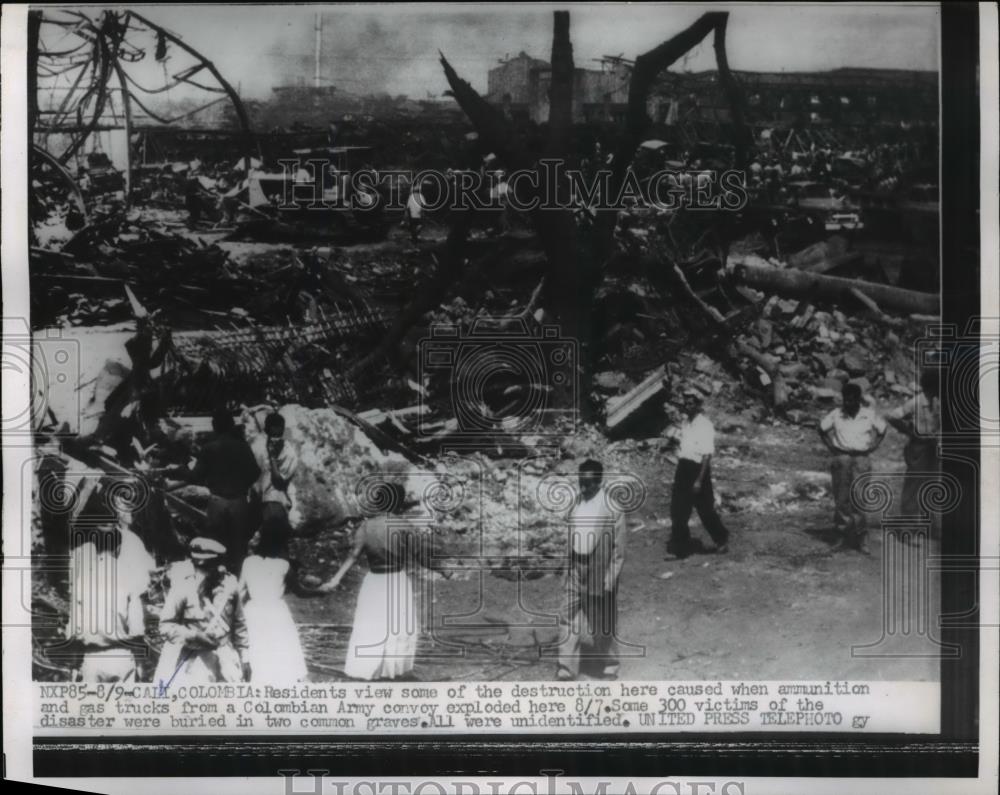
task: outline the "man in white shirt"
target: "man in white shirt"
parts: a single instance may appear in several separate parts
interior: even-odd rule
[[[853,547],[868,555],[866,519],[865,514],[852,499],[852,486],[856,479],[871,471],[870,454],[881,444],[887,429],[886,421],[871,407],[862,405],[862,391],[859,385],[849,382],[842,389],[842,407],[832,410],[821,420],[819,428],[820,437],[833,456],[831,464],[833,494],[835,503],[834,522],[835,529],[843,534],[842,547]]]
[[[729,533],[715,509],[710,463],[714,450],[714,428],[710,419],[704,414],[701,394],[692,388],[684,391],[684,408],[688,418],[681,427],[678,460],[671,496],[671,535],[667,545],[667,560],[677,560],[689,556],[693,551],[688,523],[693,509],[697,511],[699,518],[715,544],[717,553],[728,552]]]
[[[934,370],[926,370],[920,375],[921,392],[889,413],[886,418],[890,425],[909,438],[903,452],[906,469],[902,491],[900,515],[911,517],[922,516],[929,512],[931,519],[931,535],[938,538],[940,531],[940,516],[937,512],[923,510],[920,504],[920,493],[932,483],[940,479],[940,459],[938,453],[939,436],[941,428],[939,385],[938,373]]]
[[[581,656],[606,678],[616,678],[619,670],[616,635],[618,581],[624,561],[626,534],[625,513],[612,507],[602,486],[603,466],[596,460],[586,460],[579,467],[579,496],[568,517],[569,531],[569,565],[567,573],[568,604],[560,622],[566,635],[559,645],[557,679],[566,681],[573,680],[580,674]],[[585,636],[589,636],[591,651],[581,654]]]

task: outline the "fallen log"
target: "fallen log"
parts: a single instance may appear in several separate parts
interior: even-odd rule
[[[898,318],[893,318],[884,313],[875,301],[856,288],[852,288],[851,293],[862,305],[869,309],[874,319],[883,324],[892,328],[900,328],[906,326],[906,321]]]
[[[606,422],[606,427],[609,432],[615,431],[632,415],[651,400],[666,391],[663,382],[665,367],[661,366],[655,370],[637,386],[627,394],[611,398],[607,401]]]
[[[734,345],[736,353],[751,360],[767,375],[771,382],[773,406],[776,410],[780,410],[788,400],[789,392],[783,376],[774,363],[758,351],[741,341],[736,341]]]
[[[741,263],[727,269],[733,281],[760,290],[793,297],[824,298],[830,301],[853,297],[852,290],[856,290],[875,301],[880,307],[910,314],[933,314],[939,309],[940,299],[937,294],[920,292],[853,279],[823,275],[790,269],[782,269],[766,266]]]

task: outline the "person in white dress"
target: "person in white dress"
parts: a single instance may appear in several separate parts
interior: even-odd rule
[[[347,572],[364,552],[369,568],[359,592],[344,671],[349,677],[362,680],[393,679],[412,673],[419,634],[418,613],[411,580],[406,567],[414,558],[414,539],[401,516],[406,503],[405,490],[398,484],[388,484],[392,491],[393,512],[369,518],[358,527],[350,554],[333,578],[319,589],[326,593],[336,589]]]
[[[286,542],[280,531],[273,527],[263,527],[256,553],[246,558],[242,567],[239,590],[248,631],[249,646],[248,651],[252,681],[273,684],[298,682],[306,679],[307,669],[299,634],[290,610],[284,598],[291,570],[289,561],[280,556]]]

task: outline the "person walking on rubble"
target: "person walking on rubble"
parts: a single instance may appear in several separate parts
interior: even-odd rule
[[[930,514],[931,523],[930,530],[932,538],[940,538],[940,515],[932,511],[924,511],[920,503],[920,494],[927,486],[940,478],[940,461],[938,449],[941,428],[940,405],[940,378],[937,370],[927,369],[922,372],[920,379],[921,390],[918,394],[887,414],[886,419],[891,426],[908,437],[902,455],[906,466],[902,490],[900,515],[908,517],[922,517],[926,512]]]
[[[227,550],[227,563],[231,572],[238,575],[253,530],[248,499],[249,490],[262,474],[250,446],[236,426],[232,415],[227,409],[219,409],[214,414],[211,422],[216,436],[202,447],[193,470],[183,467],[173,468],[166,473],[168,477],[176,477],[207,486],[211,493],[207,507],[204,535],[221,543]]]
[[[715,552],[724,553],[728,551],[729,532],[715,509],[711,469],[711,459],[714,454],[715,433],[713,424],[703,410],[703,398],[695,388],[689,388],[684,391],[684,410],[688,419],[681,425],[677,463],[671,495],[671,533],[666,552],[666,560],[678,560],[690,556],[694,550],[690,535],[689,522],[692,510],[696,510],[700,519],[716,546]]]
[[[881,443],[887,430],[887,424],[874,408],[863,404],[862,388],[857,383],[849,382],[842,389],[842,407],[833,409],[819,423],[819,436],[832,455],[831,467],[834,504],[834,529],[842,535],[841,547],[855,549],[868,555],[866,515],[852,498],[852,488],[855,481],[871,471],[870,455]]]
[[[569,514],[569,566],[567,572],[567,601],[564,613],[560,618],[560,631],[566,633],[559,646],[556,676],[559,681],[575,680],[581,671],[581,659],[586,660],[606,678],[616,678],[620,669],[616,636],[618,584],[625,557],[626,533],[625,513],[610,506],[607,493],[603,488],[603,465],[597,460],[586,460],[579,466],[579,491],[576,502]],[[583,652],[585,641],[591,650]]]

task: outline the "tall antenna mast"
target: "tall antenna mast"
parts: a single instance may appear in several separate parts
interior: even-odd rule
[[[314,77],[314,88],[320,88],[320,69],[322,41],[322,16],[318,11],[315,16],[315,54]]]

